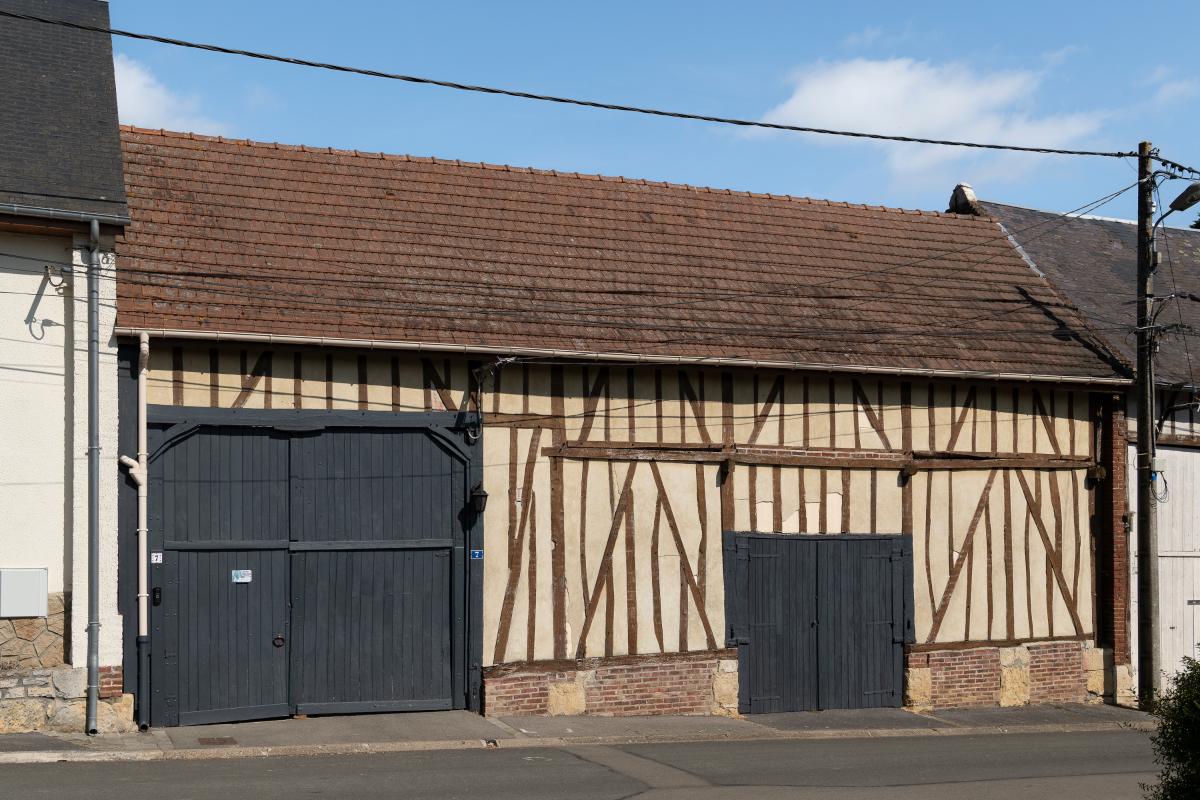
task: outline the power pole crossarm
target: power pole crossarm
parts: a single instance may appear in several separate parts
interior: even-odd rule
[[[1154,256],[1153,250],[1154,182],[1151,143],[1141,142],[1138,159],[1137,336],[1136,382],[1137,390],[1137,513],[1138,681],[1139,703],[1145,709],[1152,702],[1157,682],[1158,656],[1158,568],[1156,525],[1157,501],[1154,484],[1155,426],[1155,388],[1153,364],[1154,336],[1153,290]]]

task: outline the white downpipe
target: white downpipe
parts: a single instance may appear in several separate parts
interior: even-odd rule
[[[149,335],[144,332],[139,335],[139,347],[137,381],[137,460],[122,455],[119,460],[127,470],[137,489],[137,605],[139,651],[143,651],[149,634],[148,545],[148,457],[147,434],[147,380],[149,353]],[[142,674],[148,662],[142,655],[139,659],[139,686],[149,685]],[[147,705],[148,699],[139,692],[138,703],[143,708]],[[139,723],[145,728],[145,716],[139,712]]]

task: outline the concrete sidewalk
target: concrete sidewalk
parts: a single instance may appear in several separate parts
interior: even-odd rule
[[[0,734],[0,764],[69,761],[123,761],[248,758],[252,757],[401,752],[429,750],[731,740],[861,738],[1051,732],[1080,732],[1126,728],[1152,730],[1153,718],[1138,711],[1104,705],[1065,705],[998,709],[962,709],[919,714],[897,709],[787,713],[738,718],[687,716],[607,717],[590,716],[485,718],[468,712],[387,714],[278,720],[151,730],[145,733],[113,734],[88,737],[82,734]]]

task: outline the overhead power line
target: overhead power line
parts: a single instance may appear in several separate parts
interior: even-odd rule
[[[1151,158],[1170,170],[1186,172],[1193,178],[1200,178],[1200,170],[1179,163],[1162,157],[1156,151],[1152,153]],[[1172,176],[1175,177],[1184,177],[1182,176]]]
[[[316,292],[288,294],[287,302],[294,307],[371,318],[380,313],[403,313],[419,316],[477,308],[477,304],[465,302],[450,305],[378,296],[358,299],[358,308],[349,309],[320,289],[350,286],[387,289],[402,288],[412,283],[453,289],[496,290],[495,282],[443,281],[426,277],[360,274],[349,280],[346,271],[309,273],[303,284]],[[1016,340],[1045,337],[1046,330],[1017,332],[985,327],[969,331],[965,327],[1028,308],[1029,301],[1012,299],[998,301],[978,300],[985,304],[997,303],[1001,308],[993,312],[936,321],[891,325],[860,319],[855,329],[785,325],[760,329],[763,335],[810,337],[814,339],[855,337],[908,336]],[[589,328],[597,338],[624,342],[624,336],[606,336],[597,329],[627,330],[633,328],[684,337],[683,341],[694,344],[717,341],[733,331],[708,325],[703,336],[682,320],[655,323],[631,322],[616,310],[629,308],[624,301],[602,302],[593,292],[579,300],[537,298],[522,308],[499,309],[489,306],[489,315],[523,322],[550,314],[585,315],[574,323]],[[245,287],[229,285],[230,267],[151,257],[152,263],[189,269],[142,269],[126,273],[118,280],[115,274],[101,277],[133,286],[175,290],[186,296],[194,291],[229,297],[232,302],[249,298],[276,299],[277,295],[248,293]],[[657,303],[655,308],[686,307],[698,303],[759,298],[760,302],[783,302],[802,299],[830,301],[828,294],[805,292],[800,286],[774,285],[769,288],[712,292],[693,290],[686,293],[687,302]],[[902,269],[949,256],[962,255],[1008,239],[1003,232],[970,245],[883,267],[848,272],[830,280],[804,283],[803,288],[824,287],[849,277],[891,275]],[[1138,184],[1131,184],[1059,215],[1013,232],[1025,241],[1036,240],[1081,214],[1097,209]],[[838,309],[842,313],[859,309],[868,303],[907,302],[926,297],[918,291],[898,291],[893,287],[887,291],[865,288],[843,298],[857,301]],[[294,272],[275,265],[251,266],[255,278],[290,277]],[[1109,320],[1110,327],[1093,326],[1081,318],[1082,332],[1127,331],[1130,326]],[[623,296],[649,295],[659,300],[676,294],[663,286],[652,290],[628,291]],[[49,261],[35,257],[1,253],[40,264],[37,272],[46,264],[75,269],[70,263]],[[521,292],[554,293],[553,289],[511,285],[505,288]],[[937,278],[920,281],[907,288],[918,290],[942,282]],[[999,255],[968,262],[980,267]]]
[[[899,271],[959,255],[968,266],[982,266],[1010,250],[1007,245],[980,260],[969,257],[974,252],[1007,242],[1009,234],[1003,231],[970,244],[887,265],[854,270],[822,269],[836,274],[830,278],[797,283],[772,281],[763,286],[742,289],[686,288],[659,285],[652,288],[606,289],[602,295],[613,300],[599,300],[595,288],[532,286],[525,282],[505,283],[494,274],[478,280],[441,277],[444,269],[424,270],[418,275],[354,272],[346,270],[356,262],[335,260],[327,253],[321,254],[321,261],[345,266],[334,270],[305,270],[306,287],[389,289],[435,286],[452,290],[487,293],[490,298],[501,292],[514,297],[535,294],[537,303],[523,310],[526,314],[595,312],[605,305],[621,307],[637,297],[653,298],[656,308],[681,308],[713,302],[757,299],[761,301],[830,300],[862,300],[851,309],[870,301],[899,301],[927,297],[921,290],[929,287],[978,282],[978,275],[949,274],[904,284],[891,283],[885,291],[877,287],[853,287],[843,282],[852,279],[893,277]],[[234,276],[239,266],[185,258],[181,260],[149,255],[148,261],[177,268],[169,270],[142,269],[121,279],[129,284],[144,279],[150,287],[160,278],[170,279],[173,288],[207,288]],[[1078,216],[1098,209],[1134,187],[1135,182],[1063,213],[1011,232],[1027,242],[1039,239]],[[246,266],[253,278],[292,278],[296,270],[272,264],[255,264]],[[0,251],[5,256],[36,263],[40,272],[44,264],[74,270],[72,263]],[[787,260],[769,260],[766,275],[791,266]],[[536,261],[505,262],[505,266],[535,267]],[[370,262],[372,270],[391,266],[384,262]],[[737,262],[759,264],[743,254]],[[404,227],[397,230],[418,234],[420,229]],[[844,295],[833,294],[831,290],[841,284]],[[236,240],[222,239],[223,243],[237,246]],[[396,302],[379,298],[381,304]],[[663,302],[672,297],[679,302]],[[106,274],[102,279],[116,279]]]
[[[830,129],[667,110],[529,92],[513,89],[478,85],[330,63],[228,47],[81,23],[4,10],[0,10],[0,16],[96,33],[273,62],[471,92],[567,105],[661,117],[764,129],[873,140],[980,149],[1060,155],[1123,158],[1137,156],[1136,152],[1083,150],[963,141]],[[1189,168],[1170,162],[1172,167],[1195,172]]]
[[[853,325],[831,328],[827,323],[771,325],[759,331],[762,335],[777,337],[804,337],[814,342],[895,339],[933,343],[938,340],[1028,343],[1067,336],[1078,341],[1099,343],[1098,335],[1129,333],[1130,325],[1106,320],[1100,325],[1079,319],[1079,326],[1017,330],[989,326],[987,321],[1029,307],[1028,302],[995,301],[1001,310],[974,315],[957,315],[936,322],[895,324],[884,319],[858,318]],[[550,307],[538,302],[527,308],[501,310],[493,308],[487,313],[519,323],[551,314],[582,314],[585,318],[575,320],[594,340],[626,345],[628,329],[650,330],[679,344],[701,346],[716,344],[728,346],[727,335],[738,332],[724,325],[699,331],[685,321],[669,324],[632,321],[603,307],[609,303],[593,302]],[[231,302],[277,299],[279,294],[249,291],[243,286],[235,287],[220,279],[232,277],[229,273],[188,272],[181,274],[173,270],[141,269],[120,278],[127,286],[161,288],[167,286],[179,292],[172,301],[186,303],[193,292],[232,298]],[[462,313],[472,304],[443,304],[377,297],[359,299],[359,307],[349,308],[324,292],[316,294],[289,295],[286,302],[294,308],[320,312],[334,311],[346,317],[376,320],[380,314],[404,314],[410,317],[433,318],[446,311]],[[866,292],[882,303],[920,295],[883,292]],[[1131,188],[1125,187],[1081,206],[1077,211],[1099,206]],[[371,284],[387,288],[395,278],[378,274],[379,281]],[[1023,234],[1044,227],[1048,221],[1042,220],[1018,231]],[[332,287],[345,282],[341,281],[320,280],[303,282]],[[783,300],[793,295],[792,291],[762,293]],[[161,263],[177,266],[192,266],[192,262],[167,260]],[[1050,299],[1044,310],[1061,307],[1060,301]],[[7,254],[44,265],[44,259]],[[1074,211],[1060,216],[1059,225],[1070,219]],[[728,357],[748,358],[752,355],[739,352]],[[267,273],[278,270],[272,266],[263,266]],[[118,279],[110,270],[107,280]],[[66,262],[57,262],[60,267],[72,267]]]
[[[1181,328],[1188,328],[1181,301],[1181,299],[1195,299],[1196,295],[1180,291],[1176,279],[1170,245],[1168,236],[1164,235],[1162,240],[1168,268],[1168,274],[1171,281],[1172,289],[1171,297],[1175,298],[1175,305],[1178,317],[1178,323]],[[1182,338],[1188,377],[1192,386],[1197,386],[1194,365],[1187,338]],[[1155,183],[1154,192],[1155,201],[1161,206],[1161,199],[1158,186]]]

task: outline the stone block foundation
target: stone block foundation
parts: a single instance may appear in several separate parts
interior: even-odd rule
[[[1050,703],[1112,702],[1115,694],[1110,652],[1079,641],[1030,642],[1013,646],[913,652],[906,655],[906,706],[919,709],[962,707],[1013,706]]]
[[[76,668],[64,665],[46,669],[0,671],[0,733],[8,733],[49,730],[65,732],[83,732],[85,725],[87,675],[86,668]],[[133,717],[133,695],[122,694],[122,671],[120,666],[100,668],[100,701],[97,711],[97,723],[101,733],[131,731],[135,729]]]
[[[490,716],[549,715],[598,715],[602,716],[736,714],[738,694],[737,660],[735,651],[710,652],[558,662],[499,665],[484,670],[484,712]]]

